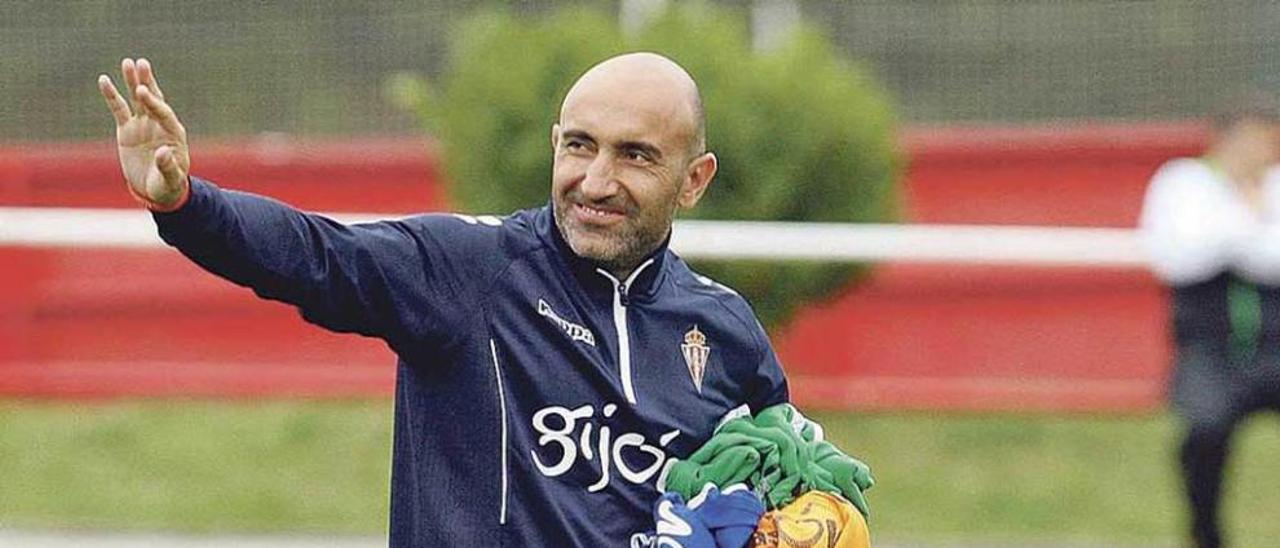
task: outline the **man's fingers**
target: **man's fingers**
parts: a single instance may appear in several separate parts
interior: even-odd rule
[[[138,85],[134,92],[142,106],[150,117],[158,122],[164,130],[181,140],[185,140],[185,130],[178,120],[173,110],[160,98],[154,94],[146,86]]]
[[[139,84],[134,59],[126,58],[121,61],[121,71],[125,86],[129,94],[129,98],[133,103],[136,110],[139,103],[139,99],[135,92]]]
[[[127,103],[115,87],[109,76],[104,74],[99,76],[98,81],[98,87],[106,102],[118,127],[128,122],[131,116],[131,112]]]
[[[140,84],[147,86],[148,89],[159,98],[163,99],[164,95],[159,87],[149,60],[142,58],[137,61],[136,65]]]

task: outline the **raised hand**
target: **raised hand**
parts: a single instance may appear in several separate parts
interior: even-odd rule
[[[146,59],[126,59],[121,62],[121,70],[130,98],[128,102],[119,93],[108,75],[103,74],[98,77],[98,86],[116,122],[116,136],[121,166],[131,193],[151,209],[159,211],[171,211],[182,206],[189,190],[188,176],[190,163],[186,132],[175,113],[165,101],[150,64]]]

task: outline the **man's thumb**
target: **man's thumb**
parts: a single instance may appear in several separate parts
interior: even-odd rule
[[[186,184],[185,179],[185,174],[182,173],[173,148],[169,146],[160,146],[155,153],[155,159],[157,166],[165,181],[165,186],[170,192],[179,191]]]
[[[148,208],[154,211],[165,212],[175,211],[184,205],[189,195],[189,182],[178,161],[173,146],[161,146],[154,152],[154,160],[161,175],[163,188],[157,190],[156,195],[151,196],[145,201]]]

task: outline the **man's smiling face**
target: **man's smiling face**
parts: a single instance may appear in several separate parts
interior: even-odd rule
[[[627,272],[662,243],[668,233],[677,207],[695,203],[711,177],[699,178],[706,168],[694,169],[703,158],[693,158],[697,115],[688,98],[688,91],[663,63],[642,55],[618,57],[594,68],[578,81],[565,99],[559,122],[553,128],[554,159],[552,197],[557,228],[574,252],[580,256],[597,261],[615,273]],[[696,192],[689,193],[691,183],[697,185]],[[714,157],[709,174],[714,174]]]

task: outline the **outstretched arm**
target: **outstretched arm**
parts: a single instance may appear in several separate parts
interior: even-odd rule
[[[161,238],[207,270],[240,285],[252,288],[259,296],[296,305],[307,320],[333,330],[382,337],[399,350],[450,323],[448,303],[461,294],[429,226],[440,222],[428,217],[347,226],[318,215],[304,213],[278,201],[246,193],[224,190],[189,174],[190,166],[186,131],[166,101],[148,61],[125,59],[121,65],[130,100],[126,101],[106,75],[99,76],[99,88],[115,120],[119,157],[129,191],[153,212]]]

